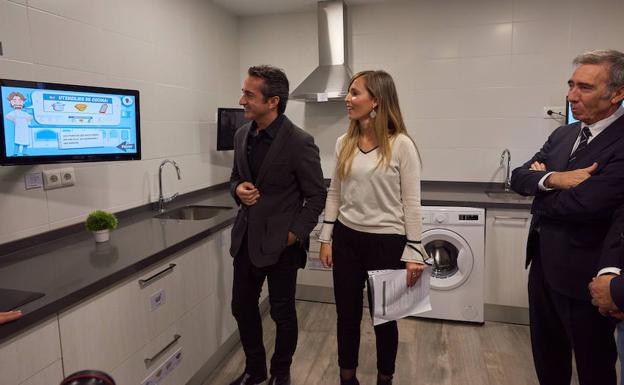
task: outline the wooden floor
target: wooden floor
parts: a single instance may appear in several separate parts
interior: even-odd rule
[[[394,385],[538,385],[532,362],[528,326],[486,322],[483,326],[460,323],[409,318],[399,321],[399,347]],[[339,385],[337,361],[335,305],[301,301],[297,301],[299,324],[299,340],[291,371],[293,385]],[[375,339],[370,320],[366,312],[363,320],[358,377],[362,385],[375,384],[376,366]],[[227,385],[244,370],[244,353],[238,344],[204,383],[204,385]],[[274,325],[267,312],[263,322],[267,357],[271,357],[274,341]],[[575,377],[571,384],[579,385]]]

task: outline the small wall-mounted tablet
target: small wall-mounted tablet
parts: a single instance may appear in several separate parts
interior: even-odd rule
[[[234,134],[238,128],[250,121],[244,118],[244,109],[240,108],[218,108],[217,115],[217,151],[234,150]]]

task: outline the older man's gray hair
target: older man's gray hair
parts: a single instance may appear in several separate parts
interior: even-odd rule
[[[607,64],[608,68],[609,81],[608,82],[609,91],[612,92],[624,86],[624,53],[616,50],[594,50],[579,55],[572,61],[575,66],[590,64],[595,65]]]

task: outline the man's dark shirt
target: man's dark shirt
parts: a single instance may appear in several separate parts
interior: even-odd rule
[[[247,152],[248,160],[254,184],[255,184],[262,164],[268,152],[272,142],[276,136],[279,128],[283,120],[283,114],[280,114],[269,126],[259,132],[257,129],[257,123],[253,120],[249,133],[247,145]]]

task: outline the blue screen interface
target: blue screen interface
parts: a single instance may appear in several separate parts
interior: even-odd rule
[[[123,95],[3,86],[0,87],[2,102],[6,157],[37,156],[87,155],[94,154],[131,154],[137,152],[136,124],[137,120],[137,109],[135,95]]]

